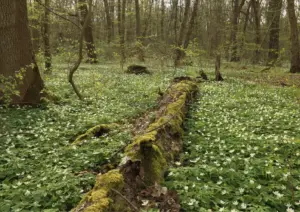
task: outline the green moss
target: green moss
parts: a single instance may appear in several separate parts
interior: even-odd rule
[[[123,188],[124,184],[124,180],[123,175],[119,172],[120,171],[116,169],[111,171],[110,171],[103,175],[98,175],[96,181],[96,183],[92,191],[89,192],[82,200],[76,208],[72,210],[73,212],[77,211],[92,212],[103,212],[108,210],[110,206],[110,204],[113,200],[109,197],[109,194],[112,188],[117,190],[121,190]],[[86,207],[84,206],[89,205]]]
[[[91,128],[88,130],[83,134],[78,136],[72,144],[73,145],[80,145],[84,142],[82,141],[89,139],[93,137],[97,137],[101,136],[101,135],[109,132],[113,128],[117,126],[116,124],[101,124]]]

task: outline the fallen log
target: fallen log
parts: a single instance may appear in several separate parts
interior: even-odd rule
[[[179,211],[180,207],[176,194],[163,188],[159,185],[164,179],[164,174],[170,164],[171,165],[175,158],[180,152],[182,148],[182,143],[181,138],[183,134],[182,126],[190,103],[198,90],[196,83],[190,78],[185,77],[183,78],[177,78],[172,84],[164,95],[160,103],[159,108],[156,113],[156,119],[143,133],[135,137],[133,141],[125,150],[125,155],[118,168],[97,176],[96,183],[93,189],[87,193],[77,207],[72,210],[74,212],[125,211],[123,212],[140,210],[143,204],[146,207],[156,207],[157,203],[161,209],[173,211]],[[147,204],[144,203],[145,199],[147,199]]]

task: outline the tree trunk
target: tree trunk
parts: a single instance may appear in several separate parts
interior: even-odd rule
[[[107,0],[104,0],[105,11],[107,24],[107,42],[110,43],[112,38],[112,23],[109,9],[109,5]]]
[[[111,36],[113,40],[115,37],[115,19],[114,21],[115,13],[115,0],[110,0],[110,12],[111,16],[110,14],[111,20]]]
[[[9,96],[11,104],[35,104],[39,103],[41,95],[40,93],[44,86],[37,66],[34,59],[31,39],[28,25],[27,8],[26,1],[12,0],[0,0],[0,68],[0,101],[2,102],[8,99],[4,99]],[[19,93],[16,95],[9,90],[6,90],[6,81],[12,82],[16,87],[9,88]]]
[[[143,44],[141,38],[141,28],[140,11],[139,0],[135,0],[135,4],[136,22],[136,40],[137,56],[140,62],[145,62],[145,54],[143,48]]]
[[[163,41],[165,38],[165,28],[164,30],[165,26],[164,28],[165,18],[165,7],[164,0],[161,0],[161,14],[160,29],[160,39]]]
[[[255,28],[255,41],[256,47],[255,54],[253,62],[255,63],[259,63],[260,58],[260,54],[261,38],[261,28],[260,21],[261,23],[260,10],[260,4],[259,0],[252,0],[252,5],[254,14]]]
[[[221,65],[221,56],[218,52],[216,56],[215,69],[215,80],[218,81],[223,81],[223,78],[220,71]]]
[[[185,5],[184,16],[182,21],[180,30],[179,35],[177,42],[177,44],[175,52],[175,67],[179,66],[181,64],[181,60],[184,54],[184,51],[182,50],[182,46],[187,23],[189,14],[190,6],[191,1],[189,0],[185,0]]]
[[[232,20],[231,25],[232,23],[231,38],[231,43],[232,47],[231,60],[233,62],[238,62],[240,59],[238,55],[238,40],[237,42],[238,25],[240,16],[240,12],[245,2],[245,0],[241,0],[241,4],[239,0],[233,0],[233,9]]]
[[[199,2],[199,0],[195,0],[193,7],[193,9],[191,17],[189,24],[189,26],[184,42],[184,49],[187,49],[194,27],[194,25],[197,14]]]
[[[268,9],[269,17],[270,32],[269,35],[269,44],[268,63],[270,65],[274,63],[275,63],[278,58],[280,49],[279,50],[279,45],[280,25],[280,21],[282,4],[282,0],[270,0]]]
[[[37,15],[33,15],[31,21],[31,28],[30,26],[31,32],[32,42],[33,46],[33,50],[35,54],[38,53],[38,52],[40,48],[40,29],[39,16]],[[34,14],[38,14],[39,10],[41,9],[39,5],[36,1],[36,0],[32,2],[33,6],[33,12]]]
[[[299,73],[300,71],[300,61],[299,42],[298,33],[297,18],[295,14],[295,7],[294,0],[287,0],[287,7],[289,20],[290,24],[291,40],[291,65],[290,72],[293,73]]]
[[[97,56],[95,47],[94,42],[92,25],[92,21],[91,17],[88,21],[88,24],[86,28],[85,29],[84,37],[85,39],[87,52],[88,60],[91,63],[97,63]],[[81,25],[83,26],[85,18],[87,17],[88,13],[88,7],[86,1],[87,0],[79,0],[79,9],[81,16]]]
[[[122,33],[121,26],[121,18],[122,20],[121,15],[121,0],[118,0],[118,6],[117,4],[118,10],[117,14],[118,13],[117,17],[118,23],[118,30],[119,40],[121,37],[121,31]]]
[[[49,8],[50,8],[50,0],[45,0],[45,4],[46,8],[44,8],[44,12],[43,29],[43,35],[44,49],[45,67],[45,73],[49,74],[50,72],[51,74],[52,64],[52,60],[50,42],[50,26],[49,22],[50,22],[49,18],[50,14],[50,11],[47,8]]]
[[[126,0],[124,0],[122,1],[121,14],[121,27],[120,25],[121,33],[120,39],[121,55],[121,65],[122,69],[123,69],[125,62],[126,58],[125,51],[125,29],[126,13]]]

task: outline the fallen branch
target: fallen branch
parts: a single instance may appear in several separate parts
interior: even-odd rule
[[[124,201],[125,200],[134,211],[139,212],[139,209],[132,203],[123,195],[118,191],[116,189],[112,188],[111,190],[121,197]]]

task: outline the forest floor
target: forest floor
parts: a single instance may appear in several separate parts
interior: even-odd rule
[[[171,168],[166,184],[170,188],[175,189],[179,192],[182,206],[185,211],[205,211],[212,210],[229,211],[235,209],[239,211],[285,211],[289,208],[299,211],[300,197],[300,166],[300,106],[300,75],[289,75],[282,70],[260,73],[261,67],[248,67],[229,63],[224,65],[223,74],[226,80],[222,83],[207,82],[200,85],[200,98],[193,106],[186,124],[187,133],[184,137],[185,148],[177,167]],[[0,211],[67,211],[76,205],[84,193],[93,187],[96,174],[101,170],[101,165],[107,162],[110,157],[133,138],[134,120],[156,107],[159,87],[164,92],[174,77],[185,75],[196,77],[199,67],[185,67],[181,69],[150,67],[151,75],[129,75],[122,72],[117,65],[110,64],[100,65],[82,65],[76,75],[75,80],[86,100],[82,102],[77,99],[67,81],[66,65],[56,65],[52,75],[46,78],[47,88],[58,97],[54,100],[37,108],[0,108],[0,183]],[[117,127],[110,134],[89,140],[79,148],[70,145],[78,135],[95,125],[117,123]],[[213,70],[212,65],[203,68],[212,78]]]

